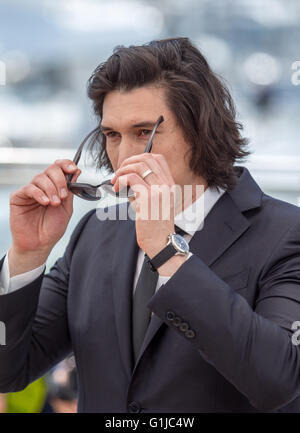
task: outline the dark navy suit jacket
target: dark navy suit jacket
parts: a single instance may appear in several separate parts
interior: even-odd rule
[[[237,167],[238,180],[235,189],[223,194],[206,218],[203,229],[195,233],[190,242],[190,249],[193,254],[156,293],[148,304],[154,313],[136,365],[132,361],[131,322],[131,297],[138,250],[134,220],[100,221],[95,210],[88,212],[76,226],[63,256],[59,258],[50,271],[19,290],[0,297],[0,320],[6,323],[6,346],[0,346],[0,392],[18,391],[40,376],[73,351],[76,359],[79,385],[79,412],[252,412],[267,411],[300,412],[300,346],[292,343],[292,322],[300,320],[300,211],[298,207],[273,198],[263,193],[246,168]],[[0,262],[0,270],[4,260],[4,256]]]

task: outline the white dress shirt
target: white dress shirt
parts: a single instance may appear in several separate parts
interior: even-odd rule
[[[215,204],[225,191],[220,188],[208,187],[200,197],[191,205],[175,216],[175,225],[182,229],[187,233],[184,237],[188,243],[197,230],[201,229],[205,218]],[[10,278],[8,259],[8,255],[7,253],[0,274],[0,295],[5,295],[21,288],[29,284],[37,278],[43,271],[46,265],[44,264],[32,270],[15,276]],[[140,248],[138,255],[135,275],[134,280],[133,291],[134,291],[144,259],[144,253]],[[156,290],[163,284],[167,282],[170,277],[166,276],[159,276],[156,288]],[[190,252],[187,261],[192,254]]]

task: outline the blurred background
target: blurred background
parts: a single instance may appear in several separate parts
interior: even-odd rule
[[[235,101],[239,120],[244,126],[244,135],[250,139],[250,149],[253,153],[244,164],[265,192],[280,199],[300,205],[300,142],[299,138],[300,110],[300,0],[294,0],[51,0],[0,0],[0,259],[12,243],[9,228],[9,199],[11,192],[25,184],[57,159],[72,158],[80,142],[87,133],[97,125],[86,92],[86,83],[94,68],[109,56],[116,45],[142,44],[154,39],[183,36],[189,37],[200,49],[214,70],[224,78]],[[39,387],[39,402],[34,409],[28,406],[34,397],[24,397],[25,406],[11,406],[11,396],[0,396],[0,411],[76,411],[76,382],[73,376],[74,365],[67,360],[33,387]],[[98,205],[75,197],[73,214],[67,230],[52,252],[47,263],[47,271],[64,251],[75,225],[86,212]],[[79,166],[83,170],[79,180],[98,184],[106,174],[95,170],[92,159],[86,155]],[[49,399],[53,402],[49,410]]]

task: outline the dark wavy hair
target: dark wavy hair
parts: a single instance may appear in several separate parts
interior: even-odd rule
[[[235,162],[244,158],[250,154],[245,148],[249,141],[241,136],[242,125],[236,121],[236,113],[234,104],[229,92],[221,77],[212,71],[205,58],[188,38],[170,38],[172,39],[156,40],[140,46],[117,46],[110,57],[96,68],[88,81],[88,96],[93,102],[94,112],[101,122],[103,103],[106,94],[113,90],[129,90],[147,85],[157,85],[163,87],[165,91],[167,105],[174,114],[179,126],[182,130],[185,140],[190,144],[189,165],[192,171],[206,180],[209,186],[216,186],[230,190],[235,186],[237,175],[233,167]],[[99,131],[90,143],[90,148],[92,155],[95,143],[100,144],[95,160],[98,168],[105,168],[113,172],[111,164],[106,151],[106,136]]]

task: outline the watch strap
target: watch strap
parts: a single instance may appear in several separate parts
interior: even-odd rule
[[[149,259],[149,264],[153,272],[156,272],[159,267],[161,266],[168,260],[178,252],[171,243],[164,248],[155,256],[151,259]]]

